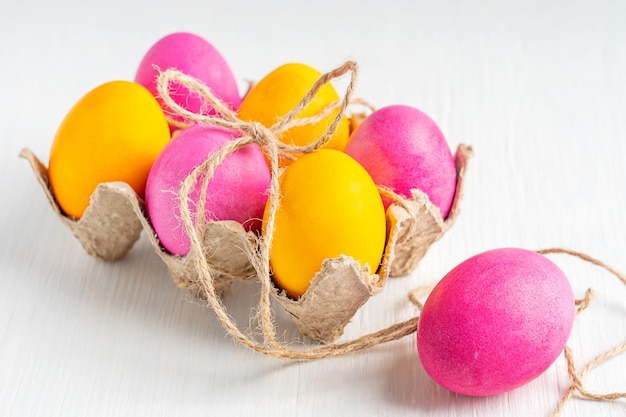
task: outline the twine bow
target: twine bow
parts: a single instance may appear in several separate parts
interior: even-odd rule
[[[164,102],[174,112],[193,122],[227,128],[241,132],[242,136],[229,142],[219,150],[213,153],[186,178],[180,190],[181,208],[181,218],[191,243],[190,255],[195,258],[200,284],[205,292],[208,302],[228,332],[242,344],[260,353],[279,358],[297,360],[311,360],[348,354],[390,341],[396,340],[414,332],[417,327],[417,317],[408,320],[348,342],[318,346],[308,349],[294,349],[278,342],[270,301],[273,285],[270,274],[269,260],[276,214],[280,200],[279,177],[279,157],[294,157],[316,150],[327,142],[336,130],[350,103],[358,76],[358,66],[355,62],[350,61],[321,76],[301,101],[279,121],[269,128],[259,123],[241,120],[236,113],[214,96],[208,87],[196,79],[173,69],[166,70],[159,75],[157,83],[158,91]],[[203,251],[203,228],[206,221],[204,209],[208,184],[216,169],[228,155],[250,144],[258,144],[269,158],[271,178],[269,193],[269,209],[264,236],[258,240],[257,248],[245,250],[261,284],[261,292],[256,314],[261,326],[264,343],[259,343],[239,329],[226,310],[215,290],[212,268]],[[323,85],[350,72],[350,82],[343,96],[339,101],[330,104],[311,117],[298,117]],[[277,138],[290,128],[315,123],[338,110],[333,122],[321,137],[311,144],[298,146],[283,143]],[[190,91],[199,95],[212,106],[216,114],[212,116],[191,112],[177,104],[170,96],[170,86],[172,82],[180,83]],[[189,206],[189,198],[192,187],[202,176],[202,183],[195,224]]]

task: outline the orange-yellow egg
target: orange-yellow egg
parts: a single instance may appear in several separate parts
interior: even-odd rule
[[[305,96],[322,74],[315,69],[307,65],[299,63],[290,63],[278,67],[267,75],[250,90],[242,102],[239,112],[239,117],[246,121],[257,121],[269,128],[281,119],[299,103]],[[301,146],[313,143],[321,137],[331,125],[337,116],[338,109],[316,123],[291,128],[282,134],[279,139],[286,144]],[[325,107],[340,98],[332,84],[326,84],[317,93],[309,104],[297,117],[303,118],[316,115]],[[335,132],[324,147],[329,149],[344,150],[349,137],[349,124],[347,119],[344,115]],[[283,160],[280,165],[286,166],[287,162]]]
[[[288,166],[280,177],[281,199],[274,223],[275,227],[271,248],[270,263],[275,283],[292,298],[298,298],[306,292],[312,279],[321,270],[323,260],[343,255],[350,256],[363,266],[368,265],[372,273],[378,269],[384,250],[386,234],[385,211],[378,189],[369,175],[353,158],[338,150],[320,149],[301,157]],[[269,212],[267,204],[264,217],[264,233],[267,227]]]
[[[152,164],[170,138],[169,129],[165,116],[155,98],[142,86],[134,82],[122,81],[112,81],[99,86],[87,93],[69,112],[58,129],[51,149],[48,175],[53,194],[64,213],[73,218],[80,218],[89,204],[91,195],[100,183],[116,181],[127,182],[141,198],[144,194],[146,180]]]

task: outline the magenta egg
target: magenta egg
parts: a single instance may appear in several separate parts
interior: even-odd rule
[[[183,130],[167,144],[154,163],[147,180],[145,197],[146,209],[151,224],[163,247],[173,254],[184,256],[190,251],[190,241],[181,220],[180,207],[180,189],[186,177],[213,153],[220,150],[226,143],[236,137],[236,132],[210,126],[196,125]],[[259,233],[270,181],[270,172],[261,149],[255,144],[250,144],[229,155],[217,168],[210,180],[206,194],[205,211],[208,220],[233,220],[242,224],[245,229]],[[190,212],[196,214],[196,206],[200,196],[201,181],[197,181],[190,195]]]
[[[352,135],[344,151],[357,160],[369,173],[377,185],[386,187],[407,198],[412,198],[411,189],[417,189],[428,195],[430,201],[438,207],[443,218],[447,216],[453,201],[456,187],[456,171],[454,158],[440,129],[431,118],[419,110],[406,105],[392,105],[377,110],[364,119]],[[389,206],[391,201],[384,197],[385,207]]]
[[[436,286],[426,301],[420,316],[417,337],[419,357],[425,370],[437,383],[453,392],[474,396],[484,396],[502,393],[524,385],[544,372],[556,359],[564,348],[572,329],[575,312],[575,301],[571,286],[563,272],[552,262],[542,255],[523,249],[506,248],[487,251],[467,259],[449,272]]]
[[[168,35],[158,41],[150,48],[141,61],[135,77],[136,82],[146,87],[157,99],[166,113],[176,120],[181,120],[180,116],[171,114],[171,110],[164,105],[158,93],[156,83],[159,72],[171,68],[176,69],[199,80],[209,87],[214,95],[224,102],[234,110],[238,109],[241,103],[241,99],[236,80],[230,67],[224,58],[214,46],[203,38],[191,33],[180,32]],[[172,82],[170,90],[172,97],[176,103],[186,109],[196,113],[205,107],[210,115],[214,112],[210,104],[196,94],[190,94],[189,89]]]

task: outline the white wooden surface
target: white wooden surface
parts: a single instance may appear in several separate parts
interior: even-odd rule
[[[357,94],[380,106],[397,103],[411,104],[427,112],[437,121],[454,149],[460,141],[475,146],[460,219],[453,229],[431,249],[414,275],[391,281],[383,293],[364,306],[346,330],[344,341],[416,314],[405,297],[409,288],[436,281],[457,263],[482,250],[505,246],[536,248],[563,246],[590,253],[626,271],[626,3],[619,0],[577,1],[363,1],[359,3],[324,1],[299,5],[289,1],[243,2],[136,0],[98,2],[28,0],[0,5],[0,110],[3,134],[0,158],[0,416],[187,416],[196,415],[269,416],[542,416],[552,411],[568,384],[562,356],[542,377],[512,392],[490,398],[470,398],[449,393],[430,380],[418,362],[414,336],[352,356],[309,363],[290,363],[261,356],[232,342],[211,312],[174,285],[144,236],[123,261],[107,263],[91,259],[54,216],[19,150],[27,145],[46,161],[53,136],[61,119],[78,98],[97,85],[113,79],[131,79],[144,51],[161,36],[180,29],[195,32],[209,39],[229,60],[242,86],[287,61],[302,61],[327,71],[347,59],[357,60],[362,68]],[[564,269],[579,297],[589,285],[599,294],[591,308],[577,318],[570,342],[579,364],[626,338],[626,289],[607,273],[573,259],[555,255],[554,260]],[[587,384],[595,391],[626,390],[626,357],[613,359],[588,377]],[[565,416],[626,416],[626,402],[598,403],[574,399],[566,407]],[[244,284],[225,300],[233,316],[245,326],[258,287]],[[302,341],[293,325],[279,312],[280,329],[288,340]]]

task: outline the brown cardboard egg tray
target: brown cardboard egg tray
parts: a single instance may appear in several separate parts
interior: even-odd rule
[[[454,223],[459,213],[459,204],[462,197],[464,177],[467,161],[473,155],[472,147],[460,144],[456,150],[457,188],[451,209],[445,221],[423,191],[413,190],[413,198],[401,204],[393,204],[387,211],[388,237],[383,257],[376,273],[371,273],[368,267],[362,268],[358,262],[347,256],[325,260],[321,269],[312,280],[309,289],[296,301],[277,288],[273,290],[273,295],[290,315],[302,333],[315,340],[330,343],[342,335],[344,328],[358,310],[368,299],[382,290],[388,277],[403,276],[413,272],[432,243],[438,240]],[[161,245],[146,215],[144,203],[128,184],[121,182],[101,183],[91,196],[90,205],[78,221],[65,216],[56,201],[48,182],[48,170],[29,148],[25,148],[19,155],[28,160],[54,212],[71,231],[90,255],[105,260],[115,260],[123,257],[138,239],[142,230],[146,232],[154,249],[166,265],[175,284],[202,298],[204,293],[191,255],[183,257],[168,253]],[[224,295],[235,280],[250,280],[255,278],[255,273],[244,248],[255,248],[259,238],[234,221],[217,221],[208,223],[202,250],[212,266],[216,293]]]

